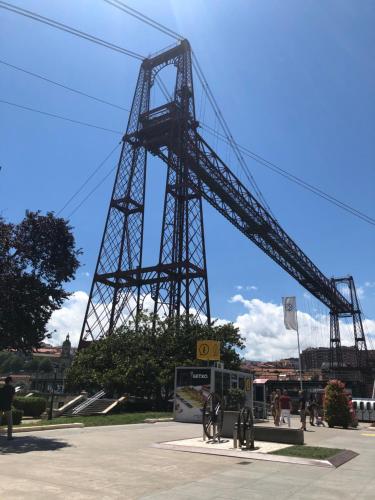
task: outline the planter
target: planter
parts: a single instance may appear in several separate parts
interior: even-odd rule
[[[304,444],[304,432],[300,429],[294,429],[256,425],[255,424],[254,430],[255,436],[255,440],[262,441],[282,443],[294,445],[300,445]],[[239,411],[224,411],[224,417],[222,433],[222,438],[233,439],[233,427],[237,422]]]

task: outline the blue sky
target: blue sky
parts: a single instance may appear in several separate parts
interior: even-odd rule
[[[128,0],[127,3],[182,34],[189,39],[234,136],[238,142],[285,169],[374,217],[375,157],[374,119],[375,115],[374,1],[311,1],[179,0]],[[25,210],[59,210],[79,186],[120,140],[118,135],[61,121],[0,104],[0,212],[10,221],[20,220]],[[248,164],[273,211],[284,228],[327,276],[353,275],[360,289],[366,317],[375,319],[374,228],[249,160]],[[139,68],[138,61],[0,9],[0,59],[88,93],[129,108]],[[258,300],[266,304],[279,304],[283,295],[297,295],[299,309],[313,315],[325,312],[319,304],[306,298],[300,286],[210,207],[204,205],[208,266],[212,311],[215,316],[233,320],[251,312],[244,301]],[[55,19],[137,52],[147,55],[173,43],[172,39],[120,12],[101,0],[14,0],[14,4]],[[121,131],[126,127],[127,113],[57,88],[0,64],[0,99]],[[83,248],[82,267],[70,289],[88,292],[94,267],[113,180],[112,174],[71,218],[78,246]],[[145,264],[156,263],[159,240],[165,167],[153,160],[149,164]],[[115,164],[117,153],[69,207],[61,214],[67,216],[83,198]],[[200,104],[201,91],[196,85],[196,103],[206,124],[216,127],[214,119]],[[238,168],[225,147],[219,146],[220,152],[237,173]],[[229,300],[236,294],[242,295],[243,300]],[[216,148],[216,141],[206,137]]]

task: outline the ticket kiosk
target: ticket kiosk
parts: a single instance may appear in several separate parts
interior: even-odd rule
[[[205,401],[211,392],[215,392],[224,400],[231,389],[240,389],[245,391],[245,397],[249,405],[252,405],[253,391],[252,376],[246,373],[237,371],[224,369],[219,367],[177,367],[175,371],[174,415],[176,421],[202,423],[202,409]]]

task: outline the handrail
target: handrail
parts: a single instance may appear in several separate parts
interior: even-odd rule
[[[72,410],[72,414],[76,415],[77,414],[84,409],[90,405],[97,400],[101,398],[105,395],[105,392],[106,391],[102,390],[100,391],[90,398],[89,398],[79,405]]]
[[[59,408],[54,410],[54,415],[58,415],[57,416],[61,415],[65,412],[72,407],[74,408],[76,404],[84,398],[84,397],[81,393],[80,395],[69,401],[65,404]]]

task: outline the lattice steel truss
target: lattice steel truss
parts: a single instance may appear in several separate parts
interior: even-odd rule
[[[92,341],[111,334],[116,327],[129,321],[137,322],[138,313],[142,311],[145,298],[152,296],[155,313],[162,317],[169,316],[192,315],[200,322],[210,321],[210,316],[201,195],[194,185],[189,182],[189,167],[186,145],[195,140],[194,131],[196,127],[190,45],[186,40],[179,45],[142,62],[127,128],[124,138],[114,186],[80,341],[81,348],[87,341]],[[147,151],[153,151],[154,145],[162,143],[168,169],[165,194],[161,241],[158,265],[150,267],[142,267],[146,169]],[[173,101],[150,111],[150,92],[159,71],[167,65],[174,65],[176,69],[176,80]],[[173,121],[163,122],[165,113],[173,117]]]
[[[330,365],[331,369],[338,368],[342,368],[344,364],[341,346],[340,323],[340,319],[351,318],[353,326],[353,336],[356,358],[356,368],[361,368],[369,366],[369,360],[361,312],[353,277],[350,276],[342,278],[333,278],[332,282],[336,288],[342,290],[346,288],[349,301],[351,306],[349,311],[344,312],[340,312],[335,309],[331,310],[330,315]]]

